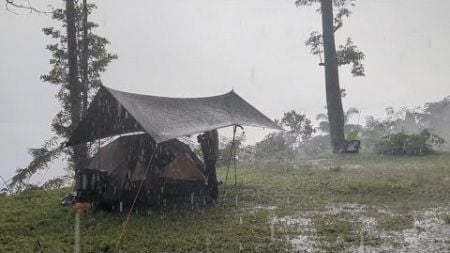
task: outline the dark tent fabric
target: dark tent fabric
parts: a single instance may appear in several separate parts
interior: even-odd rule
[[[207,183],[207,179],[204,170],[203,163],[189,147],[188,145],[176,139],[169,140],[156,146],[152,138],[147,134],[130,135],[122,136],[112,141],[99,149],[97,153],[86,162],[86,170],[93,170],[101,172],[97,174],[90,172],[93,175],[105,175],[100,183],[99,198],[97,199],[104,203],[112,204],[121,200],[125,200],[130,201],[134,197],[139,186],[139,182],[144,182],[143,190],[140,199],[148,203],[157,199],[157,194],[162,194],[166,191],[173,191],[182,193],[184,189],[195,189],[200,190],[204,189]],[[88,182],[87,184],[96,185],[93,179],[87,176],[78,182]],[[79,194],[84,196],[82,189]],[[150,164],[150,160],[154,161]]]
[[[91,141],[115,135],[141,131],[146,132],[158,143],[176,138],[234,125],[253,126],[281,130],[279,126],[243,99],[233,91],[218,96],[199,98],[171,98],[129,93],[115,90],[107,87],[101,87],[90,106],[86,115],[74,131],[67,144],[69,146]]]

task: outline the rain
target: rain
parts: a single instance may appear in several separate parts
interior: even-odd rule
[[[0,135],[2,139],[0,181],[0,252],[199,252],[386,253],[450,252],[450,88],[449,84],[450,2],[439,0],[422,1],[400,0],[367,1],[363,0],[163,0],[106,1],[90,0],[5,0],[0,11],[0,29],[4,46],[0,60]]]

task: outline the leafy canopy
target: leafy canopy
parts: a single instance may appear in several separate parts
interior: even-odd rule
[[[354,76],[365,76],[365,71],[363,61],[365,58],[365,54],[356,46],[351,38],[347,38],[346,43],[338,46],[337,52],[338,66],[351,65],[351,74]],[[334,32],[335,32],[342,28],[344,23],[344,19],[349,17],[352,13],[350,9],[355,6],[355,0],[333,0],[333,5],[335,9],[334,24]],[[323,65],[323,41],[322,34],[317,31],[313,31],[305,42],[305,45],[311,48],[311,53],[319,57],[320,61],[319,65]],[[321,0],[298,0],[294,3],[298,6],[309,6],[321,2]],[[321,12],[320,8],[316,11]]]

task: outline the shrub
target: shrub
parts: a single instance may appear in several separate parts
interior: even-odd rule
[[[434,152],[433,147],[434,146],[442,145],[446,141],[438,136],[429,132],[429,131],[425,129],[418,134],[406,134],[402,132],[395,134],[391,134],[383,137],[383,140],[376,145],[375,148],[376,153],[387,155],[410,155],[415,156],[429,154]]]

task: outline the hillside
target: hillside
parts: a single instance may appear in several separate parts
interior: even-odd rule
[[[363,249],[367,252],[443,252],[450,251],[450,155],[410,158],[368,157],[360,156],[336,157],[292,163],[274,162],[264,164],[238,165],[238,184],[234,187],[234,173],[230,171],[227,197],[223,204],[204,208],[200,205],[177,207],[170,205],[164,208],[141,211],[132,216],[129,231],[125,239],[123,252],[271,252],[288,250],[294,252],[359,252]],[[70,208],[59,206],[59,200],[70,190],[62,189],[45,192],[40,190],[24,193],[18,196],[0,198],[0,252],[73,252],[74,211]],[[81,215],[81,232],[82,252],[109,252],[113,250],[125,218],[125,214],[98,212]],[[225,169],[220,169],[220,177],[224,179]]]

